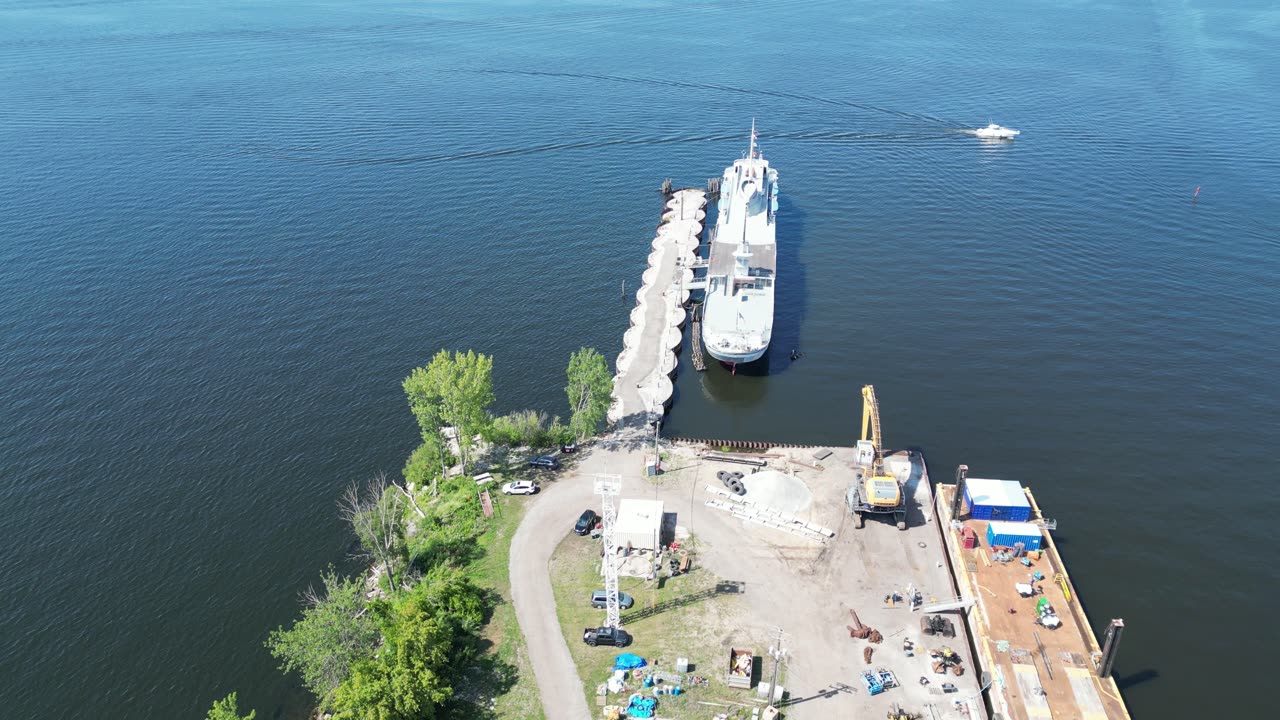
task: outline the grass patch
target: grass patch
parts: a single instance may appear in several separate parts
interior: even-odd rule
[[[677,657],[687,657],[693,665],[692,672],[709,680],[707,687],[684,686],[685,694],[658,698],[659,717],[704,717],[719,712],[750,711],[735,704],[720,709],[702,705],[697,701],[753,704],[755,692],[729,687],[726,681],[729,647],[750,648],[762,656],[767,648],[767,640],[741,627],[740,620],[746,613],[741,596],[717,595],[712,592],[717,578],[695,564],[690,573],[665,580],[662,587],[639,578],[620,578],[620,591],[634,597],[634,608],[622,612],[623,627],[634,636],[633,645],[625,649],[589,646],[582,642],[582,629],[603,624],[606,613],[590,606],[590,594],[604,586],[600,570],[600,542],[572,535],[561,542],[551,560],[550,571],[561,628],[582,681],[589,708],[597,708],[596,688],[610,676],[615,656],[623,651],[639,655],[661,670],[674,672]],[[632,681],[626,694],[609,696],[609,704],[625,704],[631,691],[648,693]]]
[[[476,689],[483,697],[477,699],[488,717],[498,720],[540,720],[544,718],[539,692],[513,605],[510,601],[509,561],[511,540],[525,512],[528,498],[505,496],[498,492],[496,484],[489,486],[494,503],[495,517],[489,521],[486,531],[476,540],[483,554],[471,567],[474,582],[493,593],[496,604],[489,621],[482,631],[482,636],[489,644],[487,658],[498,661],[494,665],[502,670],[484,673],[484,679]]]

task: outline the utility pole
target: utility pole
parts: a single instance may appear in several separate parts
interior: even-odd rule
[[[783,633],[781,628],[776,628],[777,638],[774,646],[769,648],[769,655],[775,660],[771,681],[769,687],[769,698],[768,707],[776,709],[775,699],[778,695],[777,688],[777,682],[780,666],[788,652],[782,647]]]

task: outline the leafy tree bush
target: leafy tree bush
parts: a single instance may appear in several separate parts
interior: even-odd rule
[[[308,689],[314,694],[323,706],[327,706],[334,691],[349,678],[356,664],[372,655],[380,640],[379,627],[366,604],[362,580],[340,577],[331,566],[322,576],[323,588],[319,592],[310,587],[303,595],[305,607],[301,618],[289,629],[279,628],[271,633],[266,644],[286,672],[297,671]]]
[[[386,644],[375,658],[363,661],[356,666],[351,677],[334,692],[332,706],[335,720],[431,720],[437,717],[440,706],[453,696],[451,656],[455,641],[453,630],[438,618],[432,618],[413,608],[393,620],[386,628]]]
[[[427,517],[419,520],[417,531],[407,538],[410,561],[419,567],[429,568],[434,565],[445,562],[459,564],[471,559],[476,549],[473,541],[484,529],[482,513],[476,500],[474,482],[468,477],[453,477],[441,481],[438,496],[427,509]]]
[[[239,714],[237,694],[233,692],[221,700],[215,702],[208,713],[206,720],[254,720],[256,716],[256,711],[250,711],[248,715],[242,716]]]
[[[411,409],[418,421],[425,443],[439,438],[440,429],[447,426],[457,428],[459,445],[464,465],[470,465],[472,437],[485,430],[488,422],[487,408],[494,402],[492,387],[492,357],[470,351],[453,353],[441,349],[426,367],[415,368],[403,384]]]
[[[544,413],[532,410],[520,410],[493,419],[490,427],[489,438],[491,442],[515,447],[520,446],[539,448],[548,447],[559,443],[565,433],[558,417],[551,419]]]
[[[613,379],[603,355],[594,349],[585,347],[572,354],[566,372],[568,384],[565,388],[571,411],[569,428],[579,441],[594,434],[605,419],[612,400]]]
[[[443,704],[452,698],[454,685],[461,677],[461,669],[469,666],[479,653],[477,632],[484,621],[484,593],[470,581],[462,569],[440,564],[430,570],[414,588],[390,602],[380,602],[375,605],[385,643],[379,650],[377,656],[358,663],[349,679],[334,692],[332,705],[336,720],[412,720],[436,718]]]

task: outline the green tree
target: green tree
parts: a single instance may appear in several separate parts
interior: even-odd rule
[[[475,487],[470,477],[454,477],[443,480],[440,485],[440,494],[427,506],[428,514],[418,524],[417,531],[407,538],[410,560],[415,566],[428,567],[447,562],[464,562],[473,556],[477,549],[474,541],[485,528],[479,504],[476,500]]]
[[[392,604],[382,604],[379,611],[385,643],[376,658],[359,663],[352,675],[333,695],[334,720],[430,720],[437,717],[441,706],[453,696],[453,682],[477,655],[476,633],[483,621],[484,603],[482,591],[473,584],[460,569],[448,566],[436,566],[415,587]]]
[[[360,662],[350,679],[335,691],[332,704],[335,720],[429,720],[436,718],[440,705],[452,697],[450,658],[453,636],[450,630],[437,620],[429,618],[406,618],[396,625],[395,641],[390,638],[376,659]]]
[[[558,441],[559,437],[553,437],[550,428],[559,423],[559,417],[552,420],[544,413],[533,410],[520,410],[495,418],[491,421],[489,436],[492,442],[513,446],[525,446],[533,448],[545,447]]]
[[[572,354],[566,372],[568,380],[566,390],[571,410],[569,429],[580,441],[594,434],[605,419],[612,400],[613,379],[603,355],[593,348],[584,348]]]
[[[455,427],[464,466],[470,466],[472,438],[485,429],[489,417],[487,409],[495,400],[492,389],[492,357],[470,351],[452,353],[441,349],[427,366],[414,369],[403,384],[411,409],[418,421],[425,443],[438,436],[443,427]]]
[[[339,577],[331,566],[322,576],[323,587],[320,592],[311,587],[303,594],[305,607],[301,618],[288,630],[281,627],[271,633],[266,644],[285,672],[298,671],[305,684],[323,705],[327,705],[334,691],[350,677],[356,664],[373,656],[380,639],[379,628],[366,603],[362,580]]]
[[[237,694],[233,692],[221,700],[215,702],[208,713],[206,720],[254,720],[257,711],[250,711],[248,715],[242,716],[239,714]]]
[[[402,473],[407,483],[412,486],[414,491],[430,486],[434,495],[437,480],[443,475],[447,462],[444,452],[443,442],[438,433],[426,440],[412,452],[403,469]]]

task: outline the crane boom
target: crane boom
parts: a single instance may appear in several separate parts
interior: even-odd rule
[[[877,400],[873,385],[867,385],[862,388],[863,406],[862,441],[870,440],[874,449],[874,464],[872,468],[872,476],[883,476],[883,450],[880,419]],[[867,436],[870,429],[870,438]]]

